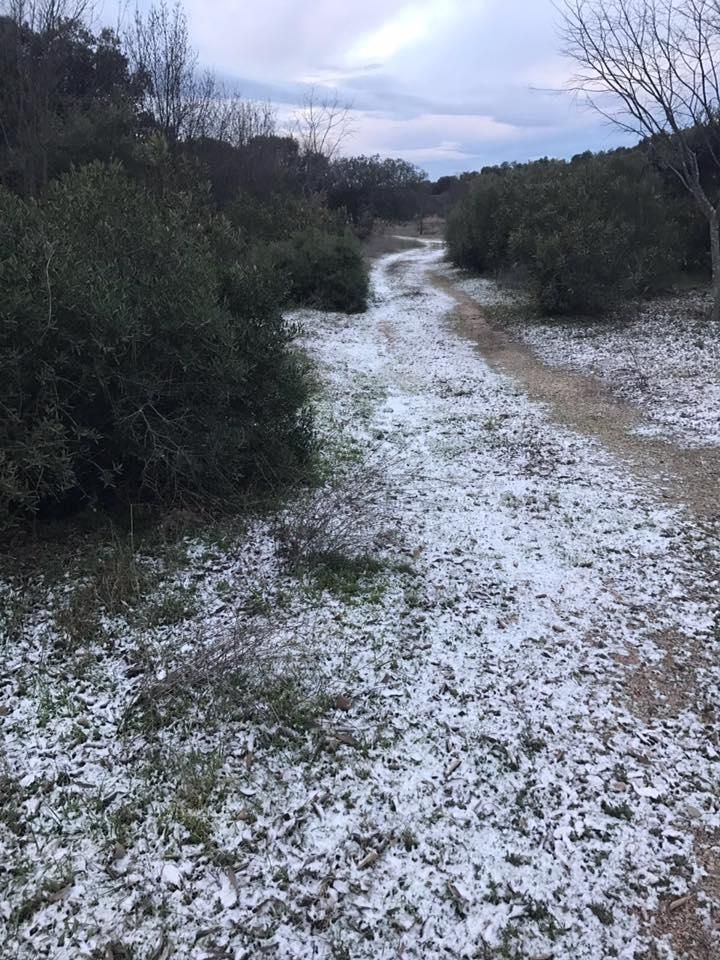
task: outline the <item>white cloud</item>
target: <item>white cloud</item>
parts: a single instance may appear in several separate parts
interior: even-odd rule
[[[361,35],[350,47],[345,56],[347,64],[386,63],[403,50],[411,50],[421,42],[431,37],[433,30],[453,8],[457,7],[456,0],[414,0],[369,33]]]
[[[354,114],[354,122],[358,129],[352,146],[356,147],[362,141],[378,150],[382,144],[395,150],[435,146],[441,142],[451,142],[457,144],[482,140],[488,142],[506,142],[522,136],[522,130],[508,124],[500,123],[487,116],[452,116],[436,114],[424,114],[404,121],[370,114]]]
[[[302,73],[339,62],[348,46],[360,35],[380,28],[389,16],[402,9],[408,0],[251,0],[186,0],[186,7],[193,34],[203,59],[223,70],[279,81],[296,80]]]
[[[474,165],[539,155],[565,155],[592,147],[608,147],[622,139],[574,104],[569,96],[547,91],[561,91],[572,69],[559,55],[553,0],[198,0],[185,0],[193,40],[198,48],[202,63],[238,80],[239,90],[252,97],[270,97],[286,115],[310,85],[338,89],[341,99],[355,102],[355,137],[346,145],[350,150],[407,156],[438,169],[461,169],[468,156]]]

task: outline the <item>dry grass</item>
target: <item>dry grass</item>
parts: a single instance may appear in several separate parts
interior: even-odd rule
[[[229,696],[244,713],[261,713],[274,703],[276,713],[287,713],[291,706],[322,699],[315,687],[318,681],[317,612],[313,606],[312,591],[299,592],[289,609],[270,600],[260,606],[250,597],[242,615],[234,624],[203,625],[187,647],[189,652],[178,655],[174,649],[168,650],[167,661],[152,664],[128,716],[162,710],[180,702],[226,701]],[[301,492],[277,518],[273,531],[279,552],[289,572],[320,578],[319,588],[351,593],[385,566],[374,555],[386,538],[391,512],[387,496],[388,455],[380,448],[358,462],[344,464],[320,489]]]
[[[328,556],[341,556],[355,558],[371,555],[382,541],[392,520],[393,513],[387,502],[387,478],[390,471],[390,456],[379,448],[357,463],[346,465],[317,490],[307,491],[296,498],[292,503],[277,519],[274,532],[283,556],[291,568],[306,566]]]
[[[229,628],[220,628],[217,632],[199,638],[195,648],[168,670],[161,669],[145,683],[139,698],[143,702],[151,702],[181,693],[186,694],[213,687],[240,676],[244,677],[248,683],[254,678],[264,678],[290,666],[300,653],[297,641],[283,629],[282,624],[258,618],[249,618]]]
[[[187,719],[193,725],[202,722],[206,727],[232,719],[251,719],[283,732],[283,739],[297,738],[297,731],[317,728],[320,718],[330,702],[321,670],[315,615],[309,606],[290,615],[275,608],[262,615],[241,617],[234,624],[221,626],[210,632],[207,627],[195,639],[187,653],[176,655],[169,653],[166,667],[161,658],[147,674],[135,699],[126,712],[126,725],[150,731]]]

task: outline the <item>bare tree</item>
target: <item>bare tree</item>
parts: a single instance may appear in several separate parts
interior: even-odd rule
[[[134,23],[127,40],[132,65],[148,82],[147,108],[171,146],[179,141],[210,137],[223,140],[235,146],[245,146],[253,137],[273,135],[276,128],[275,111],[269,103],[258,103],[244,100],[218,83],[212,71],[198,71],[198,57],[190,42],[187,20],[179,0],[172,7],[164,0],[143,15],[136,10]]]
[[[293,115],[291,125],[291,133],[299,141],[301,153],[306,156],[320,156],[330,160],[334,159],[339,152],[343,143],[353,132],[350,115],[352,105],[341,103],[336,93],[324,98],[319,96],[314,87],[304,98],[302,106]]]
[[[152,6],[144,17],[137,9],[133,26],[127,40],[132,67],[147,80],[147,108],[171,146],[181,140],[205,135],[212,122],[217,100],[217,85],[213,73],[199,73],[197,53],[190,44],[187,20],[179,0],[170,8],[165,0],[156,6]]]
[[[320,97],[314,87],[305,95],[302,106],[293,113],[289,127],[290,136],[298,143],[304,182],[304,189],[311,194],[321,193],[326,186],[331,162],[338,157],[343,143],[352,132],[350,113],[352,105],[341,103],[336,93],[326,97]]]
[[[703,163],[712,166],[716,177],[720,170],[720,0],[560,0],[564,52],[580,67],[571,88],[585,96],[594,108],[624,130],[651,141],[661,162],[668,168],[691,195],[708,222],[710,235],[714,302],[713,318],[720,321],[720,199],[703,176]]]
[[[276,110],[269,101],[259,102],[244,99],[236,94],[219,87],[216,94],[216,107],[209,134],[238,148],[245,147],[256,138],[276,135],[277,125]]]
[[[56,30],[63,21],[78,21],[86,19],[92,10],[93,5],[90,0],[6,0],[0,7],[0,13],[4,13],[19,25],[27,27],[36,32],[42,33]]]

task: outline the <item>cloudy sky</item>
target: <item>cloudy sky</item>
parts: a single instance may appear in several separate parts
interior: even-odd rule
[[[556,14],[551,0],[184,0],[192,36],[202,63],[236,84],[244,96],[271,99],[285,117],[309,87],[337,90],[341,100],[353,103],[353,136],[345,145],[346,152],[402,156],[438,176],[507,160],[525,160],[547,155],[568,156],[586,149],[606,149],[622,142],[622,135],[561,92],[570,68],[557,53]]]

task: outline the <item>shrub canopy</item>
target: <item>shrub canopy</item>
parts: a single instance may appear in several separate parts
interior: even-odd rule
[[[300,364],[290,345],[294,334],[279,312],[277,284],[222,221],[203,222],[188,201],[158,199],[126,176],[119,166],[92,165],[73,172],[51,185],[41,203],[26,202],[0,190],[0,405],[0,520],[18,512],[35,513],[53,505],[94,502],[113,496],[171,501],[230,497],[256,479],[277,480],[297,468],[307,454],[311,431],[303,410],[308,391]]]
[[[336,235],[324,233],[316,229],[309,229],[295,235],[287,241],[272,245],[270,249],[270,260],[277,272],[287,278],[289,302],[296,305],[349,313],[357,313],[366,310],[369,285],[367,270],[358,242],[351,235]]]
[[[446,230],[450,256],[459,265],[479,271],[514,271],[527,281],[543,313],[598,313],[619,297],[663,291],[680,270],[708,259],[697,251],[698,228],[684,201],[668,191],[667,186],[640,150],[620,150],[605,154],[582,154],[570,162],[543,160],[523,165],[509,165],[483,170],[451,212]]]

